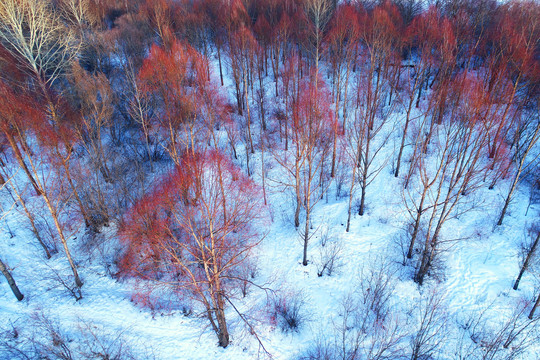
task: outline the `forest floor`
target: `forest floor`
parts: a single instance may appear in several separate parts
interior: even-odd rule
[[[467,322],[469,315],[483,313],[488,328],[502,322],[525,301],[531,301],[538,292],[539,280],[532,272],[525,272],[518,292],[511,289],[519,270],[519,244],[527,235],[526,228],[537,220],[540,209],[538,203],[530,205],[527,186],[520,187],[502,226],[494,226],[511,179],[501,179],[493,190],[482,188],[476,196],[478,203],[473,209],[447,222],[443,236],[448,242],[441,259],[439,276],[431,276],[422,288],[412,281],[412,265],[405,265],[401,245],[407,222],[407,213],[402,201],[401,180],[392,175],[392,157],[400,140],[400,131],[394,131],[376,161],[388,162],[367,190],[367,207],[365,216],[352,216],[350,233],[345,231],[348,199],[348,182],[344,182],[341,196],[337,196],[337,180],[331,185],[323,199],[316,205],[312,222],[313,233],[308,250],[309,265],[302,266],[302,242],[293,222],[294,206],[290,192],[272,184],[272,179],[279,179],[282,171],[267,153],[269,209],[271,221],[263,241],[257,250],[258,271],[254,281],[280,292],[286,298],[300,297],[304,321],[296,331],[284,331],[270,319],[267,292],[253,287],[246,297],[237,300],[237,307],[248,314],[266,350],[276,359],[295,359],[321,337],[332,343],[342,314],[340,305],[347,296],[357,296],[364,275],[383,266],[394,277],[389,312],[401,320],[403,327],[415,327],[418,306],[434,292],[443,299],[449,334],[434,359],[457,359],[456,349],[459,343],[459,334],[468,331],[459,325]],[[38,328],[29,326],[42,317],[50,318],[68,339],[93,331],[106,337],[110,343],[124,343],[138,358],[173,359],[252,359],[264,356],[263,350],[231,307],[227,312],[231,327],[231,345],[225,349],[218,347],[215,335],[205,319],[176,310],[147,309],[131,301],[137,285],[130,281],[120,281],[110,276],[106,265],[95,253],[89,256],[84,246],[86,237],[82,229],[69,240],[84,283],[82,300],[76,301],[58,281],[57,274],[67,278],[69,267],[61,250],[49,260],[45,259],[26,223],[22,210],[16,207],[1,221],[0,254],[9,265],[25,299],[17,303],[4,279],[0,282],[0,330],[17,332],[28,337]],[[317,275],[322,257],[330,245],[339,250],[333,274]],[[118,245],[113,224],[98,236],[105,242],[96,250],[111,254]],[[539,359],[540,345],[536,343],[520,356],[524,359]],[[260,183],[260,151],[253,158],[254,179]],[[392,128],[404,118],[397,113],[392,116]],[[2,192],[3,203],[9,204],[9,194]],[[403,347],[411,346],[409,338],[403,338]],[[245,167],[242,154],[238,162]]]

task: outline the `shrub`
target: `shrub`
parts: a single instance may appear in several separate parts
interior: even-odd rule
[[[305,310],[306,304],[306,298],[304,294],[300,292],[290,293],[282,294],[275,299],[272,308],[272,312],[271,321],[283,331],[286,332],[299,332],[300,330],[309,319]]]

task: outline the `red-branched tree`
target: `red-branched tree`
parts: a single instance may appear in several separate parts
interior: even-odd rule
[[[183,298],[189,298],[201,304],[210,323],[218,338],[220,346],[227,347],[229,343],[229,332],[225,314],[226,306],[240,291],[241,286],[250,281],[245,276],[245,268],[250,262],[250,257],[254,248],[262,239],[260,231],[264,208],[258,186],[219,152],[210,151],[206,153],[187,154],[182,157],[180,163],[155,189],[140,200],[126,215],[122,228],[122,237],[127,249],[120,264],[124,274],[151,281],[174,290]]]
[[[279,66],[280,60],[283,55],[284,58],[286,52],[291,34],[292,27],[291,20],[287,14],[284,12],[279,21],[276,25],[273,31],[272,42],[272,48],[271,63],[273,70],[274,79],[275,85],[275,95],[278,96],[278,88]]]
[[[358,21],[358,13],[355,7],[348,5],[341,5],[337,9],[330,23],[329,29],[326,39],[326,52],[331,65],[332,79],[332,101],[334,105],[335,112],[334,117],[336,119],[333,134],[333,149],[332,154],[331,177],[335,177],[335,169],[337,150],[338,121],[340,114],[340,109],[343,108],[343,131],[346,127],[347,107],[347,92],[349,85],[350,76],[353,65],[360,35],[360,25]],[[343,106],[341,103],[343,98]],[[342,98],[342,91],[344,94]]]
[[[138,76],[139,86],[143,95],[151,96],[155,102],[156,106],[155,115],[148,126],[153,130],[156,137],[175,163],[179,164],[181,155],[184,151],[194,150],[197,134],[197,89],[202,81],[207,81],[206,77],[201,74],[207,74],[207,64],[199,53],[191,47],[175,41],[168,50],[155,45],[151,48],[149,57],[144,62]]]
[[[248,164],[248,173],[250,173],[249,166],[249,152],[254,153],[254,147],[251,128],[252,118],[252,111],[250,105],[250,100],[253,96],[253,80],[256,67],[256,57],[259,50],[259,46],[252,32],[249,28],[242,26],[238,30],[231,34],[231,38],[229,46],[229,53],[236,91],[239,115],[245,114],[246,129],[246,156]]]
[[[169,31],[173,28],[174,12],[173,3],[169,0],[146,0],[144,4],[141,7],[141,15],[147,19],[150,25],[159,37],[162,43],[165,44],[169,42]]]
[[[399,60],[398,51],[400,40],[399,32],[401,19],[397,8],[386,2],[372,10],[372,15],[361,11],[359,21],[365,23],[361,32],[361,47],[360,56],[357,61],[360,70],[357,74],[354,88],[355,92],[356,104],[354,122],[351,128],[352,134],[350,144],[352,148],[349,153],[353,156],[354,165],[352,172],[351,197],[354,186],[354,180],[357,175],[361,191],[360,206],[358,212],[360,216],[364,215],[368,187],[379,173],[384,165],[374,167],[374,160],[379,153],[386,139],[381,137],[384,133],[383,128],[393,110],[393,105],[391,100],[393,88],[397,78],[396,65]]]
[[[404,44],[409,54],[412,56],[416,55],[416,61],[412,64],[407,64],[406,69],[400,77],[400,85],[404,90],[400,95],[399,102],[405,111],[405,115],[400,148],[398,153],[394,175],[398,178],[400,170],[402,159],[411,122],[426,115],[421,111],[417,112],[413,110],[415,102],[418,110],[420,107],[420,100],[424,84],[428,81],[435,57],[438,53],[436,49],[443,35],[442,26],[442,20],[440,15],[436,8],[430,7],[427,11],[415,18],[407,28],[405,33]]]
[[[75,188],[68,173],[69,169],[68,161],[73,150],[70,140],[70,128],[60,121],[52,124],[48,120],[46,111],[39,96],[25,92],[16,92],[14,88],[9,87],[4,84],[0,84],[0,130],[18,164],[23,170],[31,184],[44,201],[49,211],[73,273],[76,288],[80,289],[83,284],[78,274],[77,266],[73,260],[67,241],[69,237],[67,233],[68,229],[67,222],[62,218],[65,208],[64,202],[76,192]],[[56,106],[58,119],[62,113],[62,107]],[[52,176],[51,167],[57,171],[56,176]],[[80,298],[80,292],[76,289],[75,297]],[[41,243],[47,253],[46,246]],[[30,143],[29,139],[37,140]],[[61,102],[54,101],[57,105]]]
[[[520,126],[520,114],[524,107],[530,106],[538,97],[540,78],[540,62],[538,58],[538,40],[540,36],[540,26],[537,19],[540,14],[540,6],[532,2],[505,4],[499,8],[495,23],[489,39],[492,46],[488,48],[490,52],[482,71],[484,73],[486,90],[491,96],[494,108],[492,120],[495,124],[490,133],[490,149],[489,156],[492,161],[492,166],[494,181],[491,185],[492,188],[498,177],[496,173],[501,173],[501,163],[505,164],[506,142],[515,128]],[[515,145],[515,138],[511,145]]]
[[[415,75],[419,80],[412,85],[411,91],[417,91],[416,107],[421,109],[421,116],[425,114],[431,121],[421,124],[426,127],[427,136],[424,140],[424,144],[429,143],[435,124],[440,124],[448,108],[447,98],[448,99],[455,68],[455,58],[457,42],[454,33],[454,28],[449,20],[441,15],[437,8],[431,6],[428,11],[414,20],[409,29],[410,44],[416,49],[418,59],[415,65]],[[427,91],[430,86],[434,86],[433,91],[429,94],[426,108],[421,108],[422,92]],[[412,157],[413,161],[419,158],[415,151],[426,152],[426,147],[420,147],[416,146]],[[404,187],[408,187],[408,181],[414,168],[415,164],[411,163]],[[413,93],[409,93],[409,101],[412,101]],[[402,137],[402,143],[406,138]],[[408,116],[410,122],[410,111]]]
[[[311,216],[314,208],[330,184],[330,179],[327,172],[329,150],[331,146],[332,132],[335,125],[332,111],[330,107],[330,94],[323,80],[314,81],[317,74],[313,69],[310,76],[303,78],[298,78],[301,61],[296,58],[288,60],[284,73],[288,84],[284,93],[289,98],[287,102],[292,110],[287,115],[290,126],[288,134],[290,146],[288,151],[278,153],[274,153],[276,160],[286,171],[287,176],[283,179],[275,180],[285,186],[293,189],[296,199],[295,220],[295,226],[300,227],[300,210],[305,209],[305,225],[302,232],[303,244],[303,266],[308,264],[307,251],[310,238]]]
[[[411,259],[415,253],[417,239],[422,242],[418,250],[420,254],[414,280],[421,285],[431,270],[439,253],[445,245],[443,230],[448,220],[463,214],[475,206],[474,194],[483,184],[488,165],[485,161],[488,151],[488,136],[490,121],[486,116],[490,105],[481,83],[476,76],[470,73],[465,73],[451,82],[448,101],[450,111],[444,115],[441,123],[434,126],[432,136],[425,132],[422,141],[417,142],[418,147],[429,146],[429,152],[433,158],[429,158],[416,151],[418,158],[413,160],[416,178],[411,180],[411,186],[404,191],[405,202],[413,224],[412,233],[407,256]],[[425,137],[431,137],[433,142],[426,144]]]
[[[223,79],[222,52],[227,40],[227,25],[224,17],[220,16],[221,4],[219,0],[200,0],[197,4],[197,8],[200,13],[199,17],[206,20],[210,39],[213,43],[216,49],[218,58],[219,70],[221,85],[222,87],[224,84]]]

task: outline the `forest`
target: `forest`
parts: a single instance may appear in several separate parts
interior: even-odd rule
[[[101,360],[169,359],[412,360],[540,360],[540,2],[530,0],[0,0],[0,272],[0,359]]]

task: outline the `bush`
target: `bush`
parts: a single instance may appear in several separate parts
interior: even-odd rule
[[[300,292],[292,293],[282,294],[275,299],[272,308],[271,322],[285,332],[299,332],[300,330],[309,319],[305,310],[306,304],[306,298],[304,294]]]
[[[339,359],[335,351],[335,346],[327,341],[321,335],[314,343],[310,344],[306,350],[298,357],[298,360],[330,360]]]
[[[124,331],[114,331],[81,319],[75,325],[75,331],[63,327],[58,320],[41,313],[34,313],[31,318],[27,327],[11,325],[11,329],[0,329],[0,359],[47,359],[70,360],[136,360],[131,348],[131,344],[124,338]],[[146,356],[143,358],[153,358]]]
[[[317,275],[321,277],[325,274],[330,276],[342,265],[341,258],[342,246],[340,242],[329,242],[319,247],[319,257],[317,263]]]
[[[356,311],[359,324],[363,330],[375,323],[376,324],[384,323],[390,312],[390,300],[394,294],[395,285],[396,281],[395,276],[395,270],[391,264],[382,258],[376,258],[369,261],[362,269],[360,275],[360,280],[357,288],[359,301]]]

